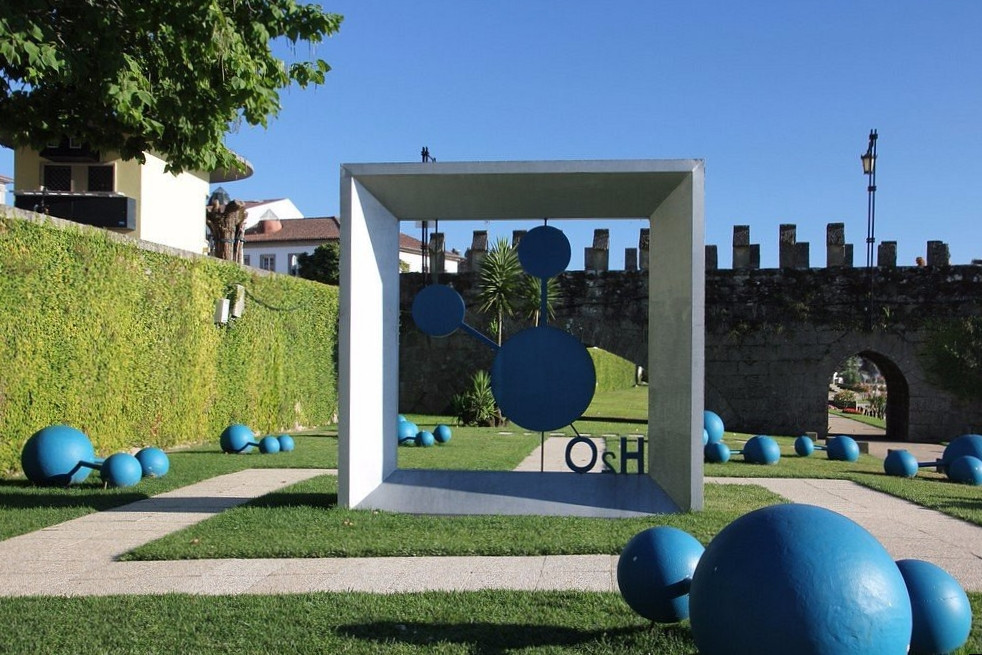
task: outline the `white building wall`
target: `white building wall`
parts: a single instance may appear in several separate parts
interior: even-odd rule
[[[164,172],[165,161],[148,153],[141,174],[140,212],[138,238],[156,243],[199,253],[207,253],[205,225],[205,208],[209,191],[208,175],[204,173],[182,173],[177,176]]]
[[[245,230],[252,227],[261,220],[270,219],[291,219],[304,218],[303,214],[290,199],[284,198],[254,206],[246,210],[246,217],[244,223]]]
[[[257,268],[261,268],[261,256],[274,256],[274,262],[273,272],[289,274],[291,255],[302,253],[312,253],[317,247],[309,244],[270,242],[251,243],[247,242],[243,252],[249,258],[248,265]],[[419,253],[409,253],[400,251],[399,259],[409,264],[409,272],[422,272],[421,263],[422,259]],[[457,273],[457,261],[446,260],[445,272]]]

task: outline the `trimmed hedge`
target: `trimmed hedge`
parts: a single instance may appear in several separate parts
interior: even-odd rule
[[[636,366],[628,360],[596,347],[591,347],[587,349],[594,362],[597,382],[596,387],[596,392],[617,390],[633,388],[636,384]]]
[[[52,423],[67,423],[87,433],[100,456],[123,449],[153,445],[163,447],[214,440],[229,422],[242,422],[261,432],[328,423],[336,416],[336,353],[338,288],[287,276],[262,274],[213,258],[162,253],[137,247],[134,241],[101,230],[60,222],[14,219],[14,211],[0,207],[0,467],[0,474],[19,471],[21,447],[33,432]],[[213,324],[216,299],[230,296],[236,283],[248,290],[244,314],[224,327]]]

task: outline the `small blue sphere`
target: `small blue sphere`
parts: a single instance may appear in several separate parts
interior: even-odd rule
[[[813,440],[807,436],[798,436],[794,442],[794,448],[797,455],[804,457],[808,457],[813,453],[815,448]]]
[[[883,463],[884,471],[887,475],[898,477],[912,478],[916,476],[919,468],[917,460],[913,454],[906,450],[900,449],[889,449]]]
[[[965,454],[982,460],[982,435],[974,434],[965,434],[954,439],[948,444],[943,452],[941,460],[941,471],[947,473],[947,467],[954,461]]]
[[[839,461],[854,462],[858,460],[860,453],[859,446],[853,438],[848,436],[840,435],[829,438],[827,443],[826,452],[829,460]]]
[[[398,424],[397,434],[399,443],[401,443],[407,439],[414,439],[419,430],[415,423],[407,421],[403,421]]]
[[[704,548],[701,543],[692,536],[676,527],[660,526],[642,531],[632,538],[621,553],[617,565],[617,584],[623,599],[637,614],[654,622],[672,623],[681,621],[689,617],[689,585]]]
[[[820,655],[901,655],[906,653],[912,627],[911,604],[904,580],[889,553],[868,531],[846,517],[820,507],[798,504],[779,504],[755,510],[738,518],[714,536],[697,565],[690,589],[690,618],[693,637],[700,655],[752,654],[757,655]]]
[[[971,606],[965,591],[957,581],[943,569],[931,563],[922,560],[906,559],[896,562],[907,586],[912,608],[912,628],[910,644],[910,655],[932,655],[952,652],[967,642],[970,633],[972,620]]]
[[[290,435],[286,434],[282,434],[277,437],[279,442],[280,450],[283,452],[292,452],[295,448],[295,444],[294,440]]]
[[[432,432],[437,443],[446,443],[450,441],[452,437],[452,433],[450,427],[444,424],[438,424]]]
[[[705,461],[713,463],[724,463],[730,460],[731,454],[731,449],[725,444],[721,442],[709,442],[704,447],[704,457]]]
[[[280,452],[280,443],[277,437],[271,435],[267,435],[262,438],[259,443],[259,451],[263,454],[274,454]]]
[[[100,474],[102,480],[109,486],[123,488],[133,486],[143,478],[143,469],[139,461],[135,456],[121,452],[109,456],[101,465]]]
[[[247,453],[251,451],[254,444],[255,435],[249,427],[242,424],[232,424],[225,428],[220,436],[220,445],[223,452],[232,454],[239,453]]]
[[[976,486],[982,485],[982,459],[969,455],[963,455],[951,462],[948,466],[948,478],[955,482]]]
[[[136,459],[140,462],[143,477],[163,477],[169,470],[169,458],[163,450],[155,447],[142,448],[136,455]]]
[[[39,430],[29,438],[22,449],[21,462],[26,477],[35,484],[50,486],[66,486],[80,483],[88,477],[93,469],[79,463],[95,463],[96,459],[93,447],[88,437],[81,431],[66,425],[52,425]]]
[[[704,428],[707,433],[708,442],[711,443],[721,442],[724,435],[724,425],[722,419],[714,412],[705,409],[704,414]]]
[[[704,446],[708,444],[709,440],[709,436],[708,431],[704,428],[702,433],[703,437],[702,442]]]
[[[426,447],[433,446],[435,442],[434,434],[426,430],[417,432],[415,439],[415,446]]]
[[[780,459],[780,446],[772,437],[763,435],[758,435],[750,438],[743,447],[743,454],[745,461],[755,464],[772,465],[777,463]]]

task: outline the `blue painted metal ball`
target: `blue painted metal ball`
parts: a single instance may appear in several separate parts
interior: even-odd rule
[[[255,435],[249,427],[242,424],[232,424],[225,428],[220,436],[220,445],[222,450],[226,453],[247,453],[251,451],[255,440]]]
[[[743,447],[743,454],[745,461],[755,464],[770,465],[776,464],[780,459],[780,446],[772,437],[764,435],[758,435],[750,438]]]
[[[140,450],[135,456],[141,466],[143,477],[163,477],[169,470],[169,458],[163,450],[155,447],[148,447]]]
[[[713,463],[724,463],[730,460],[731,454],[731,449],[725,444],[721,442],[709,442],[704,447],[704,457],[705,461]]]
[[[292,452],[295,448],[295,442],[291,435],[286,434],[282,434],[277,437],[279,442],[280,450],[283,452]]]
[[[858,460],[860,453],[859,446],[853,438],[848,436],[840,435],[829,438],[827,443],[826,452],[829,460],[839,461],[854,462]]]
[[[682,530],[667,526],[659,526],[642,531],[631,539],[620,554],[617,566],[617,584],[623,599],[636,613],[649,620],[661,623],[672,623],[681,621],[689,617],[689,585],[704,548],[700,542]]]
[[[111,455],[103,461],[100,470],[100,478],[111,487],[126,488],[136,484],[143,478],[143,469],[139,461],[135,456],[122,452]]]
[[[904,580],[889,553],[870,533],[849,519],[827,509],[801,504],[778,504],[743,515],[721,530],[706,548],[694,574],[690,592],[690,617],[693,636],[700,655],[771,654],[901,655],[906,653],[912,625],[910,600]]]
[[[969,455],[982,460],[982,435],[974,434],[965,434],[954,439],[946,446],[941,458],[941,470],[946,473],[949,465],[961,456]]]
[[[912,628],[910,644],[910,655],[932,655],[952,652],[968,641],[972,622],[972,612],[970,603],[965,591],[957,581],[943,569],[931,563],[922,560],[907,559],[896,562],[908,589],[912,610]]]
[[[280,443],[277,437],[271,435],[263,436],[259,443],[259,451],[263,454],[274,454],[280,452]]]
[[[963,455],[951,462],[948,466],[948,478],[955,482],[977,486],[982,485],[982,459],[971,455]]]
[[[813,440],[807,436],[798,436],[794,442],[794,448],[797,455],[804,457],[808,457],[814,452],[815,448]]]
[[[422,447],[429,447],[434,445],[435,439],[434,434],[426,430],[417,432],[415,439],[415,445]]]
[[[401,443],[405,440],[409,439],[410,440],[414,439],[419,430],[418,426],[416,424],[409,421],[404,421],[399,423],[397,430],[398,441]]]
[[[95,463],[96,458],[92,444],[86,435],[81,431],[66,425],[52,425],[39,430],[29,438],[22,449],[21,464],[27,478],[34,484],[48,486],[66,486],[83,482],[91,474],[92,468],[80,465],[82,462]]]
[[[407,420],[405,416],[401,414],[399,414],[398,417],[398,422],[400,422],[401,423],[406,421]]]
[[[702,435],[703,436],[702,441],[702,442],[704,446],[708,444],[709,440],[709,436],[708,432],[704,427]]]
[[[439,443],[446,443],[450,441],[452,437],[452,432],[449,426],[442,424],[438,424],[433,431],[434,438]]]
[[[707,433],[709,443],[721,442],[724,435],[724,425],[722,419],[714,412],[705,409],[704,414],[704,429]]]
[[[916,458],[913,454],[906,450],[900,449],[889,449],[883,463],[884,471],[887,475],[898,477],[912,478],[916,476],[918,471],[918,463]]]

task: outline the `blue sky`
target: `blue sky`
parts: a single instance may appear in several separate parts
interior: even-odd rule
[[[424,144],[438,161],[701,158],[706,161],[706,242],[719,245],[721,266],[729,266],[733,225],[748,224],[765,266],[776,266],[779,224],[796,223],[799,241],[811,242],[811,265],[825,265],[825,224],[843,221],[858,265],[864,265],[867,193],[859,159],[871,128],[879,130],[876,240],[898,240],[898,263],[911,265],[930,239],[948,242],[954,264],[982,257],[982,77],[982,2],[945,0],[873,2],[861,0],[797,1],[620,1],[608,3],[536,0],[481,2],[474,0],[401,2],[362,0],[331,2],[325,8],[346,15],[341,32],[315,50],[334,67],[324,87],[283,93],[283,111],[268,129],[244,128],[229,135],[227,143],[255,164],[255,176],[226,186],[232,197],[243,199],[290,197],[307,216],[338,215],[339,165],[348,162],[417,161]],[[568,224],[574,254],[571,268],[582,268],[582,248],[591,243],[593,227],[611,227],[611,267],[621,267],[624,247],[636,246],[638,223]],[[485,224],[442,223],[449,247],[467,248],[473,228],[503,235],[526,226],[508,222]],[[0,173],[12,172],[12,156],[0,152]]]

